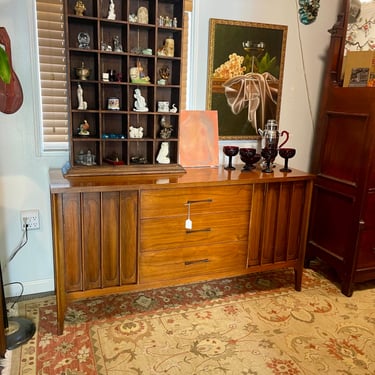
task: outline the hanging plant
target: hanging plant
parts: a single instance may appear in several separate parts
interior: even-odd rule
[[[0,78],[4,83],[9,84],[11,79],[11,70],[9,62],[8,56],[3,48],[0,47]]]

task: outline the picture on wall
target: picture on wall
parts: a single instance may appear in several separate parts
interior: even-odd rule
[[[287,32],[287,26],[215,19],[210,19],[207,100],[207,109],[218,111],[219,139],[247,139],[258,138],[258,128],[262,129],[268,119],[275,119],[278,123],[280,110],[283,72]]]

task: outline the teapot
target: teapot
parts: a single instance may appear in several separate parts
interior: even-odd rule
[[[276,120],[268,120],[265,126],[265,130],[259,129],[258,130],[258,134],[263,138],[264,142],[264,148],[278,149],[279,147],[278,148],[279,137],[282,136],[286,135],[286,139],[285,140],[280,146],[280,147],[284,145],[288,141],[289,137],[289,132],[285,131],[279,132],[278,127]]]

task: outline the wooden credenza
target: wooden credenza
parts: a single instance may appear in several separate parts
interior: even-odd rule
[[[220,167],[190,169],[184,174],[168,175],[72,177],[63,178],[59,170],[50,170],[50,182],[54,251],[55,280],[58,315],[58,332],[63,333],[64,317],[68,304],[76,299],[208,280],[288,267],[293,267],[295,271],[295,288],[300,291],[302,276],[313,180],[313,175],[295,170],[288,174],[279,172],[277,166],[273,174],[265,174],[260,171],[242,172],[239,166],[236,171],[229,172]],[[186,228],[186,219],[191,219],[192,227]]]

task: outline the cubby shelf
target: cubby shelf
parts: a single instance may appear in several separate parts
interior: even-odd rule
[[[178,145],[182,55],[183,17],[184,0],[82,0],[85,9],[82,16],[75,10],[78,0],[65,0],[65,23],[67,39],[66,45],[68,70],[70,141],[70,175],[160,173],[185,172],[178,163]],[[146,103],[148,111],[135,111],[135,90],[139,90]],[[162,163],[157,161],[163,141],[167,143],[168,156]],[[86,78],[76,73],[79,68],[87,69],[89,73]],[[165,123],[172,129],[167,136],[161,131]],[[168,102],[166,112],[160,112],[160,102]],[[111,2],[114,6],[115,17],[109,17]],[[129,75],[131,70],[140,76]]]

